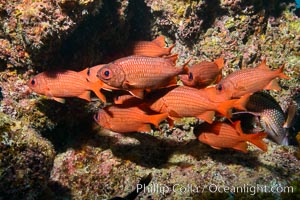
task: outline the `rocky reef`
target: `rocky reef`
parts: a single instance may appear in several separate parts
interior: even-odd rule
[[[295,137],[299,131],[300,49],[300,21],[294,1],[224,0],[173,1],[133,0],[124,1],[96,0],[78,0],[74,1],[60,0],[47,1],[43,0],[16,0],[12,1],[0,1],[0,131],[0,199],[37,199],[41,198],[60,199],[107,199],[117,196],[123,197],[135,189],[140,178],[152,172],[153,178],[148,187],[138,196],[142,199],[178,199],[189,197],[193,199],[226,198],[245,198],[254,199],[271,197],[285,199],[300,196],[299,147]],[[281,92],[270,91],[285,111],[293,100],[298,106],[295,122],[290,129],[291,146],[280,146],[266,139],[269,150],[265,153],[252,146],[247,154],[230,150],[217,150],[199,142],[193,132],[199,122],[192,119],[186,119],[176,125],[173,130],[167,130],[167,124],[161,124],[161,132],[155,129],[150,133],[141,133],[119,134],[102,129],[93,122],[93,114],[103,105],[98,99],[88,103],[80,99],[68,99],[64,105],[28,92],[26,82],[31,76],[45,70],[62,69],[80,70],[92,66],[110,61],[126,48],[127,43],[133,40],[150,40],[159,35],[166,35],[168,44],[175,43],[173,51],[179,54],[179,64],[192,57],[191,64],[204,60],[211,61],[221,56],[226,60],[223,75],[227,75],[235,70],[256,66],[264,57],[273,69],[285,64],[285,73],[292,78],[288,80],[280,80]],[[245,192],[224,191],[226,187],[244,187],[249,189]],[[252,188],[266,186],[268,192]],[[278,191],[270,192],[271,187]]]

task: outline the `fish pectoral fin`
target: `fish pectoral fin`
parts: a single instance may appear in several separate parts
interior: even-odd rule
[[[63,98],[53,97],[49,97],[52,99],[60,103],[65,103],[65,99]]]
[[[274,79],[263,89],[268,90],[273,90],[280,91],[281,89],[281,88],[278,83],[276,79]]]
[[[100,80],[98,81],[94,83],[93,82],[92,89],[92,90],[96,95],[99,99],[105,103],[106,103],[106,97],[100,92],[102,91],[100,91],[103,85],[103,82]]]
[[[170,87],[178,85],[177,84],[177,77],[172,78],[171,81],[164,87]]]
[[[209,145],[213,148],[219,150],[223,149],[220,147]]]
[[[77,97],[79,97],[79,98],[89,101],[91,101],[90,96],[90,91],[86,91]]]
[[[151,132],[151,126],[148,124],[144,124],[140,126],[137,130],[139,132]]]
[[[239,135],[243,135],[244,134],[242,129],[241,126],[241,121],[237,121],[233,123],[234,127],[235,127],[236,131]]]
[[[172,118],[173,120],[177,120],[181,118],[180,117],[178,113],[173,110],[169,110],[168,112],[171,119]]]
[[[132,95],[138,98],[143,99],[144,97],[144,89],[131,89],[129,90],[128,90]]]
[[[202,113],[196,117],[207,122],[208,123],[212,124],[213,122],[214,117],[215,115],[215,111],[207,111],[203,113]]]
[[[247,147],[248,149],[248,147],[247,143],[244,141],[242,142],[241,142],[236,145],[232,147],[233,149],[241,151],[245,153],[249,152],[248,151]]]

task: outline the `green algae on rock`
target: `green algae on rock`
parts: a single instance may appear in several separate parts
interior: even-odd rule
[[[0,115],[0,132],[1,130],[0,141],[0,190],[1,198],[12,199],[34,199],[46,189],[49,181],[50,171],[52,167],[55,154],[53,147],[50,143],[39,135],[33,130],[29,128],[20,121],[15,120],[1,112]]]

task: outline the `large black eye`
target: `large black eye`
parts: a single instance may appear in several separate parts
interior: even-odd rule
[[[107,80],[111,78],[112,78],[112,73],[110,69],[106,68],[106,69],[101,70],[101,76],[102,78]]]
[[[223,89],[222,85],[220,84],[219,83],[216,87],[216,88],[218,91],[222,91]]]
[[[109,70],[105,70],[107,71],[104,71],[104,75],[107,77],[109,77],[110,73]]]
[[[188,78],[189,80],[193,80],[193,75],[190,71]]]
[[[31,80],[31,85],[35,85],[35,83],[36,83],[34,79]]]

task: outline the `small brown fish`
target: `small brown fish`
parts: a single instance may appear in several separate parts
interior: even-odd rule
[[[94,118],[97,123],[104,128],[108,129],[112,131],[120,133],[137,132],[150,132],[151,128],[150,124],[152,124],[156,127],[158,127],[160,122],[167,118],[167,114],[163,114],[147,115],[144,111],[137,107],[128,107],[112,105],[99,110],[97,114],[95,114]]]
[[[173,49],[175,45],[171,45],[170,47],[166,48],[165,47],[165,37],[163,36],[158,36],[157,38],[151,41],[139,41],[133,42],[130,46],[127,51],[127,55],[136,55],[154,57],[159,57],[167,55],[170,55],[171,50]]]
[[[184,85],[197,88],[203,88],[209,85],[217,82],[221,80],[222,76],[221,71],[224,65],[224,61],[223,57],[221,57],[213,62],[209,62],[205,61],[192,65],[189,69],[189,74],[187,75],[179,75],[180,79]]]
[[[229,148],[235,149],[246,153],[248,152],[247,148],[248,146],[246,141],[251,143],[255,145],[263,151],[267,151],[267,146],[262,139],[266,137],[267,133],[262,132],[253,134],[244,134],[241,128],[240,120],[233,125],[221,122],[214,122],[212,125],[204,124],[199,128],[200,134],[198,137],[199,141],[207,144],[216,149]]]
[[[106,65],[99,70],[97,74],[98,78],[108,85],[117,89],[126,90],[135,96],[142,99],[144,95],[144,90],[151,90],[163,87],[167,87],[172,85],[176,85],[177,81],[176,76],[180,74],[187,74],[188,70],[187,63],[181,68],[176,68],[175,63],[177,59],[177,55],[174,55],[167,58],[152,57],[138,56],[131,56],[119,59],[113,62]]]
[[[236,71],[230,74],[225,78],[220,81],[216,86],[216,90],[221,94],[225,94],[230,98],[238,98],[248,93],[252,93],[263,90],[279,90],[281,89],[277,82],[274,78],[278,77],[286,79],[291,79],[283,73],[284,65],[277,70],[271,70],[266,64],[266,60],[263,60],[261,64],[257,67],[253,68],[249,68]]]
[[[148,94],[153,98],[148,100],[148,105],[151,110],[161,113],[168,113],[170,119],[175,120],[184,117],[196,117],[209,123],[212,123],[215,115],[215,111],[217,111],[228,118],[232,117],[231,116],[230,108],[237,106],[238,102],[245,105],[247,99],[243,99],[243,102],[237,99],[231,100],[227,100],[223,102],[214,102],[209,99],[208,94],[205,90],[201,89],[199,90],[195,88],[184,86],[176,86],[178,87],[163,89],[165,90],[159,90],[154,93]],[[213,90],[215,88],[210,88]]]
[[[53,71],[43,72],[35,76],[28,81],[27,84],[32,91],[46,96],[51,99],[53,99],[59,102],[64,103],[64,97],[76,97],[84,99],[90,102],[90,93],[91,89],[103,102],[106,102],[106,98],[100,91],[102,84],[100,80],[94,83],[87,80],[86,75],[88,73],[88,69],[78,72],[69,70]]]

